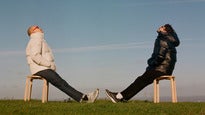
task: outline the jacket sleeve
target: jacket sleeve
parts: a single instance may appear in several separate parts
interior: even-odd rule
[[[151,66],[156,66],[161,64],[165,59],[166,54],[168,50],[167,46],[167,42],[166,42],[162,40],[158,40],[155,42],[154,51],[152,55],[152,59],[151,57],[148,61],[148,64]]]
[[[42,41],[38,39],[33,39],[33,41],[30,47],[31,48],[30,52],[31,58],[36,64],[47,67],[50,67],[51,65],[49,61],[42,57]]]
[[[167,37],[167,39],[171,42],[169,43],[173,44],[174,48],[175,47],[179,46],[180,42],[180,41],[176,33],[173,33],[173,34]]]

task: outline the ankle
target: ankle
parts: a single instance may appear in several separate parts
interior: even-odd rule
[[[88,96],[87,95],[83,95],[82,100],[84,101],[88,101]]]
[[[123,95],[119,92],[118,94],[117,92],[116,98],[119,99],[123,99]]]

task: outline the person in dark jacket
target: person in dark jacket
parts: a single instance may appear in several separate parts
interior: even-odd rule
[[[150,84],[158,77],[165,75],[171,75],[173,72],[177,58],[177,54],[176,47],[179,46],[180,42],[177,35],[175,31],[170,24],[166,24],[162,26],[157,30],[158,35],[156,40],[155,41],[153,53],[152,52],[151,58],[148,59],[147,64],[148,62],[148,66],[146,69],[145,73],[137,78],[137,79],[124,90],[121,92],[112,92],[107,89],[106,88],[106,93],[107,95],[111,100],[114,103],[120,102],[127,101],[137,94],[137,93]]]

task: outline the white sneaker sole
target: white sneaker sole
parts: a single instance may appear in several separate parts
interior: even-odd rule
[[[108,93],[106,90],[106,94],[110,99],[113,103],[117,103]]]
[[[97,98],[99,94],[99,90],[98,88],[95,92],[95,98],[94,96],[93,100],[88,101],[88,103],[94,103]]]

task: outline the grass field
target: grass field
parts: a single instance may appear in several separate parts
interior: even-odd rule
[[[42,104],[41,101],[37,100],[33,100],[29,102],[25,102],[22,100],[0,100],[0,115],[205,115],[205,102],[198,103],[196,102],[179,102],[177,103],[163,102],[156,104],[152,102],[142,101],[130,101],[126,103],[118,103],[116,104],[112,103],[108,100],[98,100],[94,103],[78,103],[74,101],[67,102],[53,101],[49,101],[48,103]]]

